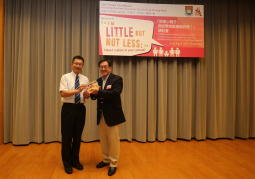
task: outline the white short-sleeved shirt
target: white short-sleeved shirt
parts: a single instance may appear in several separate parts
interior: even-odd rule
[[[75,90],[75,81],[76,75],[72,70],[72,72],[65,74],[61,77],[60,84],[59,92],[60,91],[70,91]],[[69,103],[75,103],[75,95],[68,97],[62,97],[61,100],[62,102]],[[88,78],[85,76],[81,74],[79,74],[79,79],[80,85],[83,84],[88,84],[89,82]],[[83,91],[82,93],[81,91],[80,96],[80,103],[84,103]]]

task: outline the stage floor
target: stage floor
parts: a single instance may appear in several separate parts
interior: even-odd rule
[[[251,179],[255,178],[255,139],[235,139],[233,140],[225,139],[198,141],[194,139],[190,141],[178,140],[175,142],[168,140],[164,142],[142,143],[135,141],[129,142],[125,141],[121,141],[121,147],[119,165],[116,174],[110,178],[123,179],[163,179],[194,178],[198,179],[203,178],[209,179],[222,178],[227,178],[231,179],[240,178]],[[65,173],[61,158],[61,143],[58,142],[46,144],[30,144],[27,146],[14,146],[11,143],[0,146],[0,179],[6,178],[11,179],[23,179],[28,178],[45,179],[52,178],[56,179],[71,178],[80,179],[99,178],[97,179],[109,178],[107,174],[109,166],[99,169],[95,167],[102,160],[100,143],[98,141],[89,143],[81,143],[80,156],[80,163],[85,167],[81,172],[73,168],[73,174],[69,175]]]

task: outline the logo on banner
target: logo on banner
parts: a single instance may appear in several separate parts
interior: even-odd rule
[[[191,16],[193,13],[193,6],[185,6],[185,12],[187,16]]]
[[[195,16],[202,16],[200,9],[200,7],[197,7],[195,10]]]

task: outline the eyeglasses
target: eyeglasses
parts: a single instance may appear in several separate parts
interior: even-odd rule
[[[74,65],[79,66],[83,66],[83,64],[81,63],[73,63]]]
[[[108,66],[100,66],[100,69],[108,69]]]

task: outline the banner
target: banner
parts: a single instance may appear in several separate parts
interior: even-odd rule
[[[166,57],[204,57],[204,5],[182,5],[135,3],[108,1],[100,1],[99,28],[99,55],[130,56]]]

